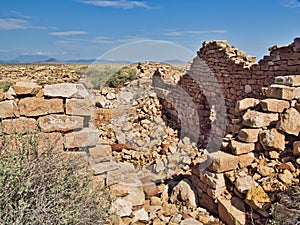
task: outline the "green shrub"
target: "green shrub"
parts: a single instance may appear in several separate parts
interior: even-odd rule
[[[0,89],[4,90],[3,91],[3,92],[7,92],[9,89],[13,84],[9,82],[7,82],[1,81],[0,84]]]
[[[134,80],[138,78],[137,71],[133,69],[127,68],[129,67],[125,67],[119,70],[115,73],[106,81],[105,85],[110,87],[117,88],[123,86],[126,82]]]
[[[37,137],[38,133],[23,135],[19,134],[14,136],[17,146],[13,149],[11,139],[4,135],[0,136],[0,225],[26,224],[30,225],[39,224],[71,224],[104,224],[108,215],[107,210],[109,206],[109,200],[106,189],[101,189],[93,183],[93,175],[87,172],[86,164],[83,158],[72,154],[53,152],[50,150],[40,152],[37,146]]]
[[[86,74],[87,74],[90,81],[93,84],[94,88],[98,89],[103,86],[104,86],[106,82],[111,76],[117,72],[117,69],[109,67],[104,67],[106,68],[99,68],[101,69],[93,68],[89,70],[88,70]]]

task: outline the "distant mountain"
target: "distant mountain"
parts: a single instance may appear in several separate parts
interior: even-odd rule
[[[16,58],[15,58],[11,60],[10,61],[14,63],[30,63],[41,62],[49,60],[51,57],[44,55],[39,55],[37,54],[33,55],[29,55],[25,54],[27,55],[21,55]]]
[[[174,64],[186,64],[187,62],[177,59],[172,59],[168,60],[165,60],[160,63]]]

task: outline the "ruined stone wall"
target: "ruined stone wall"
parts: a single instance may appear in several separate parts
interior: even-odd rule
[[[197,52],[197,56],[194,60],[189,71],[182,77],[175,88],[181,87],[191,98],[194,105],[192,108],[198,112],[198,119],[200,122],[197,131],[200,137],[200,144],[205,145],[208,141],[209,137],[207,137],[211,128],[213,120],[212,118],[212,111],[217,111],[223,96],[225,101],[227,123],[225,130],[227,132],[236,133],[239,127],[235,125],[239,122],[240,114],[235,109],[236,102],[244,98],[249,97],[260,98],[261,88],[269,86],[274,80],[274,76],[285,75],[294,75],[300,73],[300,38],[296,38],[290,45],[281,47],[275,46],[270,48],[270,55],[265,57],[257,63],[254,56],[247,56],[244,52],[239,50],[235,47],[229,45],[227,41],[220,41],[204,42],[202,48]],[[186,109],[186,98],[181,98],[177,95],[173,93],[173,97],[168,94],[168,99],[163,101],[165,106],[164,111],[171,121],[176,124],[175,127],[181,127],[183,122],[182,118],[178,118],[179,114],[177,110]],[[191,127],[189,136],[195,136],[195,118],[193,119],[187,119],[186,123]],[[177,102],[175,105],[171,103]],[[215,109],[211,110],[212,106]]]
[[[44,150],[61,151],[70,149],[72,150],[95,146],[99,140],[97,131],[91,127],[89,123],[95,108],[94,103],[85,87],[80,84],[64,83],[40,86],[33,82],[17,82],[7,90],[0,89],[0,144],[8,148],[14,149],[19,145],[22,140],[17,140],[16,135],[23,134],[22,139],[35,137],[40,151]]]

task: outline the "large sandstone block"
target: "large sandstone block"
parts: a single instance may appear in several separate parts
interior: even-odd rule
[[[259,100],[254,98],[246,98],[244,99],[243,99],[237,102],[236,107],[236,111],[240,112],[243,111],[248,110],[246,109],[252,108],[259,104]]]
[[[273,81],[277,84],[291,86],[295,87],[296,86],[300,86],[300,75],[290,75],[288,76],[279,76],[275,77],[275,81]]]
[[[254,143],[258,141],[258,137],[259,133],[263,130],[261,129],[244,128],[242,130],[241,128],[238,134],[238,139],[244,142],[250,143]]]
[[[98,144],[99,139],[97,131],[89,128],[85,128],[82,130],[77,132],[73,132],[65,134],[64,139],[64,144],[65,148],[70,149],[74,148],[78,148],[92,146],[96,146],[97,142]]]
[[[272,98],[282,99],[287,100],[292,100],[295,96],[295,88],[282,85],[271,85],[268,89],[266,93],[266,96]]]
[[[67,99],[66,102],[66,114],[68,115],[72,115],[89,116],[93,116],[94,114],[95,106],[91,98],[87,97],[86,99]]]
[[[298,136],[300,131],[300,113],[294,108],[290,108],[282,115],[280,120],[278,124],[278,129],[292,135]]]
[[[39,126],[43,132],[51,132],[55,131],[66,132],[78,129],[82,129],[84,126],[84,119],[83,117],[75,116],[71,116],[55,114],[50,114],[52,115],[47,115],[39,118],[38,121]]]
[[[236,197],[234,197],[230,200],[223,198],[219,199],[218,206],[218,210],[220,219],[226,223],[228,225],[242,225],[246,224],[246,217],[247,213],[246,212],[246,208],[244,202],[240,199]]]
[[[37,122],[35,119],[31,118],[20,117],[22,118],[11,119],[7,119],[2,121],[2,125],[3,127],[2,132],[6,134],[14,134],[14,133],[18,134],[22,134],[26,133],[33,132],[37,131]],[[0,132],[1,134],[1,129]]]
[[[11,118],[15,117],[18,112],[17,112],[18,110],[13,100],[10,100],[6,101],[0,102],[0,118],[3,119],[7,118]]]
[[[279,118],[277,113],[265,113],[249,110],[243,115],[242,119],[243,119],[242,123],[247,126],[255,128],[266,127],[277,121],[278,121]]]
[[[40,152],[46,152],[50,151],[55,152],[62,152],[63,150],[63,137],[61,133],[39,133],[37,138],[38,148]]]
[[[20,82],[16,82],[16,83],[13,87],[14,90],[17,95],[36,95],[41,88],[41,87],[37,85],[37,84],[33,82],[29,82],[19,81]]]
[[[260,133],[259,138],[260,144],[262,145],[265,150],[274,150],[283,151],[285,148],[285,135],[277,131],[277,129],[273,128],[269,130],[264,130],[264,131]]]
[[[65,83],[60,83],[58,84],[46,85],[43,90],[45,96],[53,97],[72,98],[84,98],[88,96],[89,94],[85,87],[81,84]]]
[[[35,116],[40,116],[55,113],[62,113],[64,112],[63,101],[62,99],[48,99],[32,97],[28,97],[30,98],[25,98],[20,100],[18,104],[20,113],[20,115],[32,117]]]
[[[216,189],[222,188],[225,187],[225,182],[224,175],[221,173],[215,173],[204,170],[200,170],[198,167],[194,167],[192,168],[192,172],[195,176],[199,177],[200,181],[201,181],[211,188]]]
[[[212,161],[211,165],[209,167],[210,170],[215,172],[219,173],[227,171],[236,169],[238,166],[238,157],[221,151],[220,151],[209,154],[209,157]]]
[[[276,112],[280,113],[284,111],[284,110],[289,108],[290,107],[290,103],[288,101],[275,99],[263,99],[265,100],[261,100],[260,103],[261,106],[264,111],[272,112]]]
[[[230,148],[233,154],[238,155],[251,152],[254,151],[255,147],[255,144],[253,143],[246,143],[233,140],[232,140],[230,144]]]

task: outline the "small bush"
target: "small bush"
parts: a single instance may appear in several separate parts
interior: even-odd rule
[[[117,69],[116,69],[109,67],[105,67],[104,69],[100,68],[102,69],[93,68],[88,71],[87,72],[88,77],[91,83],[93,84],[94,88],[99,89],[103,86],[104,86],[106,82],[111,76],[117,72]]]
[[[138,78],[137,71],[133,69],[127,68],[129,67],[125,67],[119,70],[115,73],[106,81],[105,85],[110,87],[117,88],[123,86],[126,82],[134,80]]]
[[[66,224],[106,224],[106,219],[108,215],[107,210],[109,206],[109,200],[105,191],[96,186],[93,182],[93,175],[86,172],[86,163],[82,157],[72,155],[64,153],[56,153],[49,150],[40,152],[37,146],[37,134],[29,134],[25,135],[15,135],[16,143],[19,143],[13,151],[5,135],[0,136],[0,225],[26,224],[30,225],[53,224],[57,224],[61,225]]]
[[[0,89],[4,90],[3,91],[3,92],[7,92],[9,89],[13,84],[9,82],[0,82]]]

